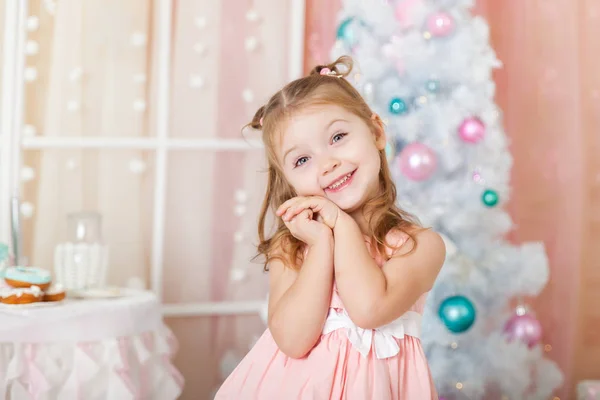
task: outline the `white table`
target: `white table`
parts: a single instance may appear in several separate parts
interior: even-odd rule
[[[65,300],[59,303],[45,303],[17,306],[0,304],[0,399],[71,400],[174,400],[180,396],[184,379],[172,364],[171,359],[176,350],[176,340],[170,331],[163,323],[158,300],[153,293],[126,289],[122,291],[123,296],[107,299]]]

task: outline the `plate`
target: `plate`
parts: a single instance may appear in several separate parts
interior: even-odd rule
[[[0,307],[5,308],[13,309],[28,308],[50,307],[54,306],[59,305],[65,301],[63,300],[59,301],[48,302],[40,301],[31,303],[19,304],[11,304],[1,303],[0,301]]]
[[[105,288],[95,288],[76,290],[67,290],[67,297],[71,298],[86,299],[95,299],[116,298],[126,296],[126,294],[121,288],[113,287],[109,287]]]

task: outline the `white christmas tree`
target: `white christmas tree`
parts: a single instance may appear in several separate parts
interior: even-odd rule
[[[562,382],[562,375],[556,364],[546,358],[541,327],[534,314],[523,302],[524,298],[538,295],[547,282],[549,273],[544,247],[539,242],[516,246],[503,239],[512,226],[512,221],[503,208],[509,194],[509,176],[512,160],[501,123],[501,113],[494,101],[495,86],[491,75],[492,69],[501,66],[489,44],[489,29],[484,19],[471,15],[473,0],[345,0],[339,16],[336,45],[332,51],[332,60],[343,54],[352,55],[356,65],[349,78],[387,125],[389,161],[399,193],[399,205],[417,216],[425,226],[430,226],[443,235],[447,245],[447,260],[428,301],[424,321],[423,342],[440,399],[547,399]],[[520,302],[518,307],[511,306],[511,301]]]

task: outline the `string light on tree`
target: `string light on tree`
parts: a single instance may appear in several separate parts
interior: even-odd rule
[[[363,94],[364,97],[366,101],[372,101],[374,97],[374,85],[370,82],[366,82],[363,86],[362,90]]]
[[[475,170],[472,175],[472,178],[474,182],[479,184],[483,184],[485,183],[485,179],[482,176],[479,170]]]
[[[431,93],[436,93],[439,91],[440,85],[439,81],[434,79],[431,79],[427,81],[425,85],[426,89]]]

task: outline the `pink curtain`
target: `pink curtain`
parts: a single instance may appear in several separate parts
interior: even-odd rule
[[[594,262],[598,256],[597,244],[600,240],[600,233],[598,229],[600,168],[597,156],[600,143],[600,79],[597,73],[600,66],[600,44],[597,39],[600,33],[600,3],[584,0],[532,1],[528,2],[510,1],[502,3],[487,0],[478,2],[477,10],[490,21],[493,46],[506,66],[495,75],[498,88],[498,101],[505,113],[505,125],[512,142],[512,151],[515,158],[512,180],[514,188],[510,209],[517,226],[512,236],[516,242],[541,239],[546,243],[551,265],[551,281],[540,297],[535,300],[536,309],[545,329],[545,341],[552,345],[551,357],[558,361],[566,376],[565,384],[558,396],[570,397],[574,385],[581,379],[600,378],[600,315],[597,295],[600,291],[600,276]]]
[[[511,239],[515,242],[544,240],[550,261],[551,280],[541,296],[532,302],[543,325],[550,358],[557,361],[566,375],[565,386],[556,394],[562,398],[573,398],[573,388],[577,381],[588,378],[600,378],[600,314],[597,295],[600,291],[600,272],[594,262],[599,258],[600,226],[600,162],[598,157],[600,144],[600,51],[600,3],[593,0],[519,1],[477,0],[474,11],[487,19],[490,25],[492,45],[505,66],[494,74],[498,89],[497,101],[504,112],[504,123],[515,161],[512,176],[513,189],[509,210],[516,224]],[[329,50],[335,40],[336,16],[341,2],[324,3],[314,0],[307,0],[305,68],[328,59]]]
[[[181,151],[171,155],[168,181],[166,234],[165,255],[165,302],[174,303],[265,300],[268,280],[261,264],[252,262],[251,258],[255,254],[257,214],[264,194],[264,161],[261,147],[251,151]],[[273,0],[227,0],[218,2],[203,0],[180,0],[174,9],[172,121],[171,131],[174,136],[189,138],[197,137],[227,139],[242,139],[252,132],[242,133],[242,128],[271,94],[287,81],[289,2]],[[245,354],[266,327],[259,315],[243,316],[169,318],[168,322],[180,342],[180,349],[175,362],[186,378],[183,399],[211,399],[211,394]],[[203,82],[200,88],[197,84],[199,77]]]

